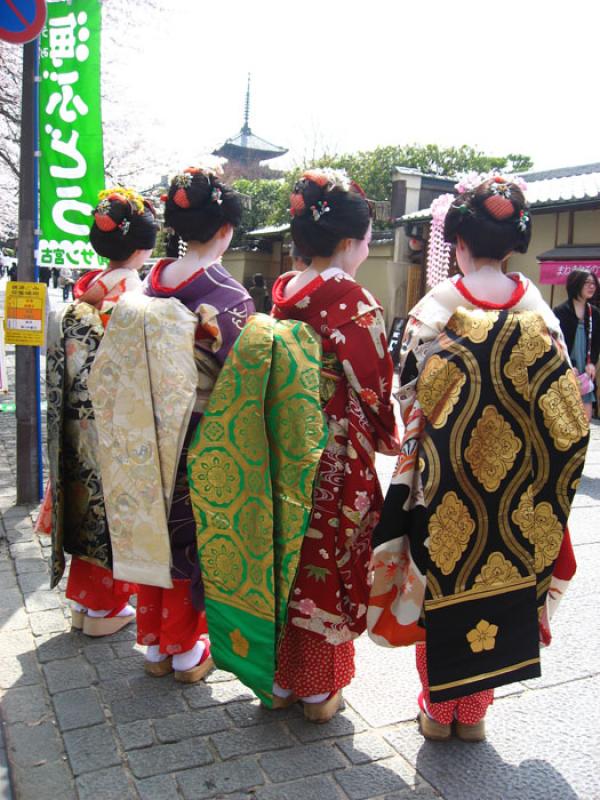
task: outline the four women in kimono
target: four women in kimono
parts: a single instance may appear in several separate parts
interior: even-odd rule
[[[525,277],[502,273],[502,261],[513,251],[526,252],[532,223],[519,186],[496,177],[454,199],[447,216],[445,236],[454,245],[462,276],[442,282],[412,310],[402,349],[400,398],[405,429],[400,449],[391,399],[393,368],[387,348],[381,305],[354,278],[367,256],[371,234],[370,206],[361,188],[340,171],[316,169],[304,173],[290,198],[291,230],[296,256],[307,268],[280,276],[273,289],[273,317],[303,322],[321,339],[320,400],[327,436],[314,482],[310,515],[288,601],[287,618],[276,647],[276,668],[271,706],[279,709],[301,700],[307,720],[324,723],[342,707],[342,690],[354,676],[354,639],[368,627],[373,640],[388,646],[417,643],[417,665],[423,686],[419,699],[421,731],[429,738],[448,739],[454,726],[461,739],[483,739],[483,719],[496,685],[539,675],[539,640],[549,641],[549,620],[564,582],[574,570],[566,523],[589,432],[557,319]],[[195,355],[201,380],[197,403],[185,434],[169,516],[172,588],[144,585],[138,587],[138,642],[147,646],[146,671],[156,677],[174,671],[178,680],[201,680],[212,666],[186,464],[188,447],[221,366],[254,308],[248,294],[219,263],[241,218],[240,197],[210,169],[188,169],[173,178],[166,203],[165,221],[188,246],[183,258],[158,261],[146,281],[143,292],[154,298],[176,298],[197,316]],[[375,468],[375,452],[401,453],[385,506]],[[89,302],[108,302],[115,287],[90,277],[80,291]],[[231,635],[238,654],[247,655],[247,640],[239,629]]]

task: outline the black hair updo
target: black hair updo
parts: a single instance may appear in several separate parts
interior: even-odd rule
[[[94,220],[89,236],[91,245],[99,255],[114,261],[125,261],[137,250],[152,250],[155,245],[158,228],[155,211],[151,203],[143,198],[134,190],[121,187],[101,191],[99,197],[100,201],[92,213]]]
[[[363,190],[342,171],[326,169],[313,169],[306,172],[296,184],[290,199],[291,231],[294,244],[300,256],[310,259],[316,257],[331,257],[341,240],[348,238],[362,240],[367,233],[370,222],[370,207]]]
[[[165,205],[165,222],[184,242],[195,241],[205,243],[212,239],[223,225],[230,224],[235,228],[240,224],[242,215],[242,204],[240,195],[220,179],[216,172],[206,169],[190,167],[175,176],[171,182]]]
[[[521,253],[527,252],[531,237],[531,216],[522,190],[518,185],[498,175],[485,181],[475,188],[459,194],[450,207],[446,216],[444,226],[444,238],[448,243],[455,244],[459,236],[464,240],[474,258],[489,258],[495,260],[502,260],[513,251]]]

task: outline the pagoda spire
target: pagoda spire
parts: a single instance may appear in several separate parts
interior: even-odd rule
[[[250,89],[251,75],[252,74],[248,73],[247,89],[245,103],[244,118],[244,122],[241,133],[248,135],[252,132],[249,126],[250,96]]]

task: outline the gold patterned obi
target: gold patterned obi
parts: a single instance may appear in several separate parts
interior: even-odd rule
[[[326,405],[333,396],[337,386],[344,376],[343,369],[335,353],[323,352],[320,382],[320,392],[322,408]]]

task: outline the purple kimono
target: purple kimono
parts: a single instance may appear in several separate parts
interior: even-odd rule
[[[174,259],[163,259],[154,266],[144,285],[144,290],[147,295],[166,298],[175,297],[198,316],[199,322],[196,330],[195,347],[200,361],[214,360],[215,372],[219,370],[249,317],[255,311],[253,302],[247,290],[233,278],[221,264],[216,263],[205,269],[201,269],[185,281],[174,287],[162,285],[161,280],[163,270]],[[192,579],[192,602],[199,611],[203,608],[203,592],[197,557],[196,528],[190,499],[187,475],[187,459],[188,447],[202,414],[195,411],[192,415],[185,438],[177,472],[176,483],[168,522],[172,557],[172,578],[177,579]]]

